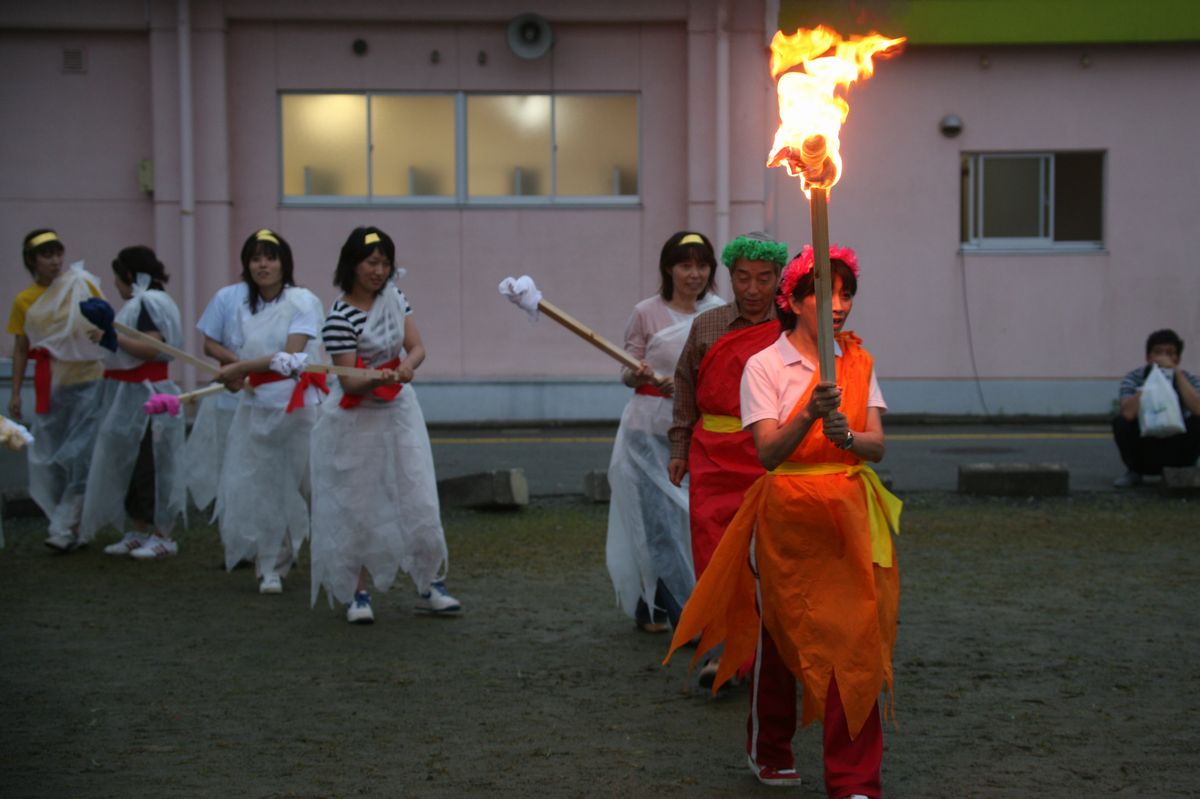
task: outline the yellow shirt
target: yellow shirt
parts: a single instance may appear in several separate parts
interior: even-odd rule
[[[7,326],[7,331],[14,335],[24,335],[25,316],[28,310],[38,298],[42,296],[48,287],[34,283],[19,293],[14,300]],[[101,292],[88,280],[87,285],[93,297],[102,297]]]
[[[52,365],[55,385],[68,385],[100,379],[103,375],[103,363],[99,361],[90,362],[65,362],[55,361]],[[19,293],[14,300],[7,327],[8,332],[14,335],[25,335],[25,319],[27,311],[44,293],[49,287],[34,283]],[[92,296],[99,297],[103,296],[97,288],[89,280],[87,284]]]

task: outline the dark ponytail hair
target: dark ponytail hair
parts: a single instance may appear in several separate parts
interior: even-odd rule
[[[155,253],[151,248],[141,245],[137,245],[122,249],[112,263],[113,274],[127,284],[132,285],[136,284],[136,275],[141,273],[148,274],[151,279],[150,288],[160,290],[164,289],[165,284],[169,279],[164,266],[158,259]]]

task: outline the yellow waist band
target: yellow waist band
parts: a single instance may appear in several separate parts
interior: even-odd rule
[[[901,500],[885,488],[876,473],[865,462],[853,465],[832,463],[812,464],[785,462],[771,471],[772,475],[799,476],[810,476],[843,474],[847,477],[860,477],[866,490],[873,562],[887,569],[893,566],[893,549],[889,531],[898,535],[900,531],[899,520],[903,504]]]
[[[743,430],[740,418],[733,416],[720,415],[704,413],[701,416],[701,424],[703,429],[709,432],[718,433],[737,433]]]

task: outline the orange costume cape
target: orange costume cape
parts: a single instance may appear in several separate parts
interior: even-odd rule
[[[688,455],[689,493],[693,561],[697,580],[703,574],[725,530],[737,511],[747,490],[764,472],[749,431],[741,429],[740,384],[744,368],[750,357],[772,344],[781,335],[778,324],[770,320],[723,335],[706,353],[699,366],[695,388],[696,405],[701,414],[693,429]]]
[[[667,657],[701,633],[697,657],[723,641],[726,647],[713,688],[714,692],[757,648],[759,621],[755,579],[748,556],[753,542],[761,593],[762,622],[803,688],[804,725],[822,717],[830,679],[835,674],[851,737],[857,736],[885,684],[891,696],[893,652],[899,596],[899,580],[889,530],[898,532],[900,503],[857,458],[826,440],[819,419],[783,465],[759,478],[750,489],[684,609]],[[872,359],[851,332],[837,336],[843,353],[837,360],[843,394],[841,409],[853,430],[865,428]],[[791,415],[804,408],[820,375],[815,376]]]

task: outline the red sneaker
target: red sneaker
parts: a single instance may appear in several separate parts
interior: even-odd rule
[[[764,785],[777,786],[787,786],[800,787],[802,778],[794,768],[776,768],[768,766],[758,766],[748,755],[748,763],[757,780]]]

